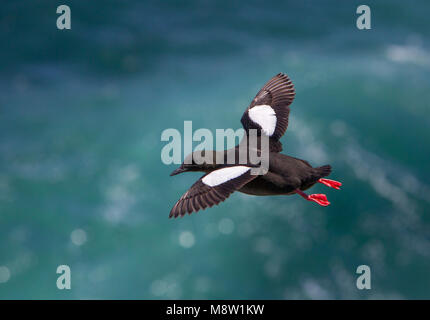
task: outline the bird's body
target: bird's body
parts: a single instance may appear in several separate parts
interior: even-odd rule
[[[268,157],[269,161],[267,171],[262,174],[256,175],[250,170],[258,166],[248,160],[244,163],[238,159],[240,151],[243,145],[247,151],[251,149],[244,138],[237,147],[223,151],[198,151],[188,156],[182,165],[171,174],[173,175],[187,171],[200,171],[205,173],[179,200],[171,210],[170,217],[182,216],[186,213],[196,212],[224,201],[232,193],[236,191],[251,195],[265,196],[298,194],[307,200],[326,206],[330,204],[324,194],[318,194],[308,195],[303,192],[319,182],[332,188],[339,189],[341,183],[333,180],[323,179],[331,173],[331,167],[327,165],[313,168],[307,161],[280,153],[282,149],[282,145],[279,140],[288,127],[289,106],[294,99],[295,91],[290,79],[285,74],[279,74],[270,80],[259,92],[245,112],[241,120],[246,132],[257,130],[259,139],[265,136],[269,138]],[[204,155],[209,156],[212,161],[195,162],[196,157]],[[259,140],[255,148],[261,154],[263,150]],[[233,163],[227,160],[234,158]]]
[[[319,179],[329,174],[330,170],[331,169],[323,167],[325,169],[317,168],[312,168],[306,161],[289,156],[284,154],[271,152],[269,156],[269,171],[265,174],[259,176],[245,185],[237,191],[252,195],[288,195],[296,193],[296,189],[299,189],[303,191],[308,189],[318,182]]]

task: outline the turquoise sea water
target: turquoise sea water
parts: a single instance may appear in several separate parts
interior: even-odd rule
[[[49,2],[45,1],[13,1],[0,4],[0,298],[50,299],[204,299],[208,298],[237,299],[319,299],[430,298],[430,169],[429,121],[430,96],[430,2],[368,1],[372,14],[372,30],[360,31],[355,26],[357,1],[90,1]],[[292,109],[288,131],[282,139],[285,153],[308,160],[314,166],[330,163],[334,169],[331,178],[344,182],[341,192],[318,185],[311,192],[326,193],[332,204],[325,209],[298,197],[254,197],[236,193],[219,206],[180,219],[168,220],[169,209],[201,174],[193,173],[170,177],[169,173],[176,167],[161,163],[161,132],[169,127],[182,131],[184,120],[192,120],[194,129],[240,128],[240,117],[259,88],[278,71],[289,74],[298,91]],[[72,31],[56,30],[56,6],[68,3],[72,12]],[[356,288],[356,267],[365,263],[372,270],[372,289],[361,291]],[[70,265],[73,289],[60,291],[56,286],[58,265]]]

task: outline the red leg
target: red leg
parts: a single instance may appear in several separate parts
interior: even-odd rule
[[[328,206],[330,203],[327,199],[326,195],[322,194],[314,194],[308,195],[299,189],[296,189],[296,193],[303,197],[306,200],[315,202],[322,206]]]
[[[326,179],[325,179],[322,178],[317,181],[329,187],[339,190],[342,183],[334,180]]]

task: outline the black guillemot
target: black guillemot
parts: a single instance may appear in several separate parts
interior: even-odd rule
[[[325,194],[314,194],[308,195],[304,192],[318,182],[339,190],[341,182],[323,178],[331,174],[331,166],[329,165],[313,168],[307,161],[281,154],[282,146],[279,140],[287,128],[290,109],[289,105],[293,102],[295,95],[294,85],[286,74],[279,73],[267,82],[257,94],[243,115],[241,121],[246,133],[252,129],[257,130],[258,134],[269,136],[269,166],[266,174],[258,175],[251,174],[252,166],[247,164],[203,163],[196,163],[193,159],[193,154],[189,155],[182,165],[170,175],[174,175],[188,171],[199,171],[207,173],[194,184],[190,188],[177,202],[171,210],[169,217],[183,216],[218,204],[228,198],[230,194],[236,191],[252,195],[285,195],[298,194],[307,200],[315,202],[322,206],[330,205]],[[223,151],[202,151],[213,153],[212,159],[218,159],[216,155],[221,153],[221,158],[225,158],[229,152],[237,152],[240,144],[234,148]]]

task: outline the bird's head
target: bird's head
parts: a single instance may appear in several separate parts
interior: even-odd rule
[[[214,151],[207,152],[204,150],[200,151],[195,151],[187,156],[184,161],[179,168],[175,169],[170,175],[171,176],[176,175],[180,173],[191,171],[209,171],[215,167],[214,160]]]

